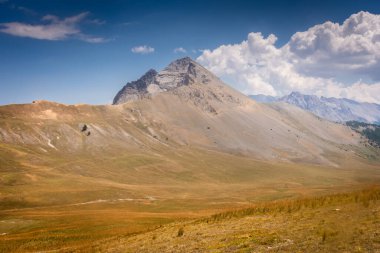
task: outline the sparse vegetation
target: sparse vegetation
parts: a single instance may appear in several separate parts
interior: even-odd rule
[[[312,249],[318,247],[330,252],[339,249],[343,250],[352,244],[369,249],[377,249],[375,236],[380,219],[380,188],[372,187],[360,191],[294,199],[260,202],[251,207],[218,213],[204,218],[189,219],[190,212],[184,215],[185,220],[178,222],[178,215],[174,212],[172,218],[165,213],[156,217],[141,217],[138,213],[131,210],[130,204],[113,204],[111,209],[105,202],[93,205],[53,207],[7,211],[2,212],[2,222],[0,226],[0,233],[7,233],[0,238],[0,252],[17,252],[49,250],[65,248],[72,252],[86,252],[90,249],[97,251],[119,248],[123,252],[134,252],[142,246],[141,252],[172,252],[171,247],[178,248],[173,252],[193,252],[195,248],[202,251],[217,250],[222,252],[243,249],[250,251],[280,247],[285,252],[292,252],[296,249]],[[174,242],[172,237],[184,237],[186,227],[186,239]],[[139,204],[136,210],[147,209],[145,205]],[[207,215],[201,211],[200,215]]]
[[[375,146],[380,147],[380,125],[372,124],[365,123],[356,121],[348,121],[350,122],[346,122],[346,125],[350,127],[354,130],[364,135],[369,140],[370,144]]]
[[[177,237],[180,237],[184,235],[184,228],[182,227],[178,230],[177,235]]]
[[[87,127],[88,128],[86,124],[85,123],[82,127],[81,131],[83,132],[87,131]]]

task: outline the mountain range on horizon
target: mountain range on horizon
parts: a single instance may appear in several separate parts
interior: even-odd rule
[[[283,102],[294,105],[300,108],[310,112],[322,118],[329,120],[329,121],[342,123],[350,121],[355,121],[373,124],[380,124],[380,104],[361,102],[345,98],[324,97],[324,96],[319,97],[315,95],[306,95],[299,92],[291,92],[290,94],[282,97],[276,97],[262,94],[254,95],[249,95],[249,97],[258,102],[263,103],[270,103]]]

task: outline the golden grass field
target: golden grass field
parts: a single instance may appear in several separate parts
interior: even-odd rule
[[[172,223],[151,231],[135,235],[116,238],[94,247],[92,249],[108,252],[380,252],[380,188],[376,187],[349,193],[331,195],[257,204],[250,208],[221,213],[206,218]]]
[[[237,208],[212,215],[206,212],[142,213],[125,212],[126,206],[110,207],[99,205],[88,208],[53,208],[16,211],[2,219],[2,229],[13,229],[14,234],[3,238],[1,242],[1,252],[30,252],[37,251],[60,252],[378,252],[380,248],[379,230],[380,226],[380,188],[375,186],[351,192],[293,199],[289,200],[267,201],[251,205],[247,208]]]
[[[135,151],[106,153],[102,155],[57,153],[53,155],[26,147],[0,144],[1,171],[0,252],[91,252],[95,251],[136,252],[199,252],[270,251],[281,247],[290,252],[314,247],[315,251],[331,249],[338,245],[346,247],[347,239],[342,232],[336,233],[329,221],[338,222],[337,216],[342,215],[348,227],[357,222],[350,233],[363,233],[363,239],[372,236],[375,231],[379,231],[378,214],[378,188],[374,188],[368,198],[368,207],[361,192],[331,197],[333,201],[325,201],[323,197],[313,200],[313,196],[323,196],[335,193],[356,191],[379,182],[380,171],[376,162],[352,160],[340,161],[341,167],[330,167],[318,165],[259,161],[248,157],[186,147],[156,151],[155,155]],[[224,213],[232,209],[248,208],[253,205],[263,206],[269,209],[262,212],[250,209],[231,213]],[[300,238],[309,234],[305,228],[315,226],[310,243],[300,243]],[[366,241],[372,250],[377,247],[375,238],[356,244],[365,251]],[[175,236],[180,227],[184,227],[184,235],[180,237]],[[325,228],[327,238],[323,244],[319,241]],[[289,234],[291,230],[298,231],[294,238]],[[338,244],[332,243],[335,235]],[[287,199],[285,202],[272,202]],[[330,211],[338,208],[342,211]],[[291,212],[287,211],[290,204]]]

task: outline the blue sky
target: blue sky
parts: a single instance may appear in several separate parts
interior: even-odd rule
[[[212,52],[222,45],[238,44],[247,39],[248,34],[261,32],[264,39],[273,33],[277,38],[273,45],[277,48],[283,47],[297,31],[305,31],[315,25],[330,21],[342,23],[351,15],[360,11],[367,11],[373,14],[380,14],[380,3],[374,0],[308,1],[160,1],[136,1],[64,0],[58,1],[40,0],[36,1],[0,0],[0,104],[17,103],[28,103],[37,99],[43,99],[66,103],[78,103],[101,104],[110,103],[118,90],[127,82],[137,78],[150,68],[161,69],[174,59],[186,56],[198,59],[211,69],[215,68],[218,75],[224,76],[222,67],[213,65],[211,58],[207,58],[201,50],[208,49]],[[231,80],[232,85],[246,93],[253,93],[244,85],[239,85],[239,79],[225,76],[224,80]],[[378,81],[372,77],[362,74],[360,80]],[[179,50],[174,53],[174,48],[182,48],[187,51]]]

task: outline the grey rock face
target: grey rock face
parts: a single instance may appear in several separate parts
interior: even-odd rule
[[[148,93],[147,88],[149,85],[155,82],[155,78],[157,74],[157,72],[153,69],[151,69],[143,75],[140,79],[128,83],[118,92],[113,101],[113,104],[119,104],[124,103],[131,100],[136,100],[138,99],[145,94]]]
[[[168,90],[180,86],[185,85],[189,85],[196,82],[201,83],[206,83],[212,78],[212,74],[190,58],[186,56],[186,58],[179,59],[173,62],[158,74],[156,79],[161,89]]]
[[[114,99],[113,104],[119,104],[134,100],[140,99],[147,96],[153,95],[157,93],[174,89],[181,86],[194,84],[192,83],[206,84],[212,80],[217,79],[213,74],[187,56],[177,60],[168,65],[166,68],[158,73],[154,70],[150,70],[139,79],[135,81],[127,83],[117,94]]]

